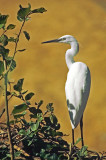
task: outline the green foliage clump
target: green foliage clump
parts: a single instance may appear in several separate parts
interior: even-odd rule
[[[55,159],[52,157],[58,158],[56,159],[61,159],[61,157],[64,157],[65,159],[65,155],[63,154],[67,153],[69,144],[61,137],[63,137],[63,133],[59,131],[60,127],[60,125],[57,118],[54,114],[54,112],[53,103],[48,103],[46,107],[46,110],[43,114],[43,110],[42,112],[41,108],[43,104],[43,103],[42,99],[39,103],[35,102],[35,105],[32,106],[31,103],[31,99],[34,95],[34,93],[26,91],[23,91],[23,79],[20,79],[17,83],[17,84],[13,86],[14,90],[9,95],[11,98],[11,95],[16,97],[22,100],[22,103],[14,107],[12,114],[14,118],[10,123],[12,124],[13,128],[16,128],[16,132],[15,137],[20,137],[17,139],[19,140],[14,139],[14,144],[18,144],[21,142],[23,146],[24,151],[26,151],[30,156],[35,157],[40,157],[43,159],[47,159],[47,158],[51,159]],[[26,114],[28,113],[30,121],[26,120]],[[18,126],[17,128],[14,126]]]
[[[12,97],[15,97],[21,100],[22,102],[21,104],[14,106],[13,110],[12,111],[13,119],[9,122],[11,126],[13,144],[19,146],[21,142],[22,148],[28,155],[29,156],[25,158],[32,157],[40,157],[43,159],[47,159],[54,160],[63,158],[67,159],[67,154],[69,146],[67,142],[63,139],[63,133],[59,131],[60,127],[60,125],[57,118],[54,114],[54,112],[53,103],[48,103],[46,107],[46,111],[44,113],[41,109],[42,105],[43,107],[43,103],[42,99],[39,103],[35,102],[35,105],[31,105],[31,100],[33,96],[34,98],[34,93],[32,92],[28,92],[28,90],[24,91],[23,89],[23,85],[24,79],[19,79],[21,80],[18,80],[17,84],[13,85],[13,90],[11,86],[11,91],[8,91],[8,99]],[[9,155],[9,150],[5,151],[5,147],[1,149],[3,153],[7,158]],[[18,156],[26,157],[21,152],[18,152]],[[30,121],[26,120],[26,117],[27,113],[29,116],[29,120]],[[17,156],[17,150],[14,155]]]

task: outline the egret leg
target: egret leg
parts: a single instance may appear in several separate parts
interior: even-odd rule
[[[83,133],[83,115],[80,121],[80,125],[81,135],[82,146],[84,146]]]
[[[72,129],[72,143],[74,146],[75,141],[74,143],[74,129]]]

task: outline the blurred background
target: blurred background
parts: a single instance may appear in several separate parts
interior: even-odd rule
[[[86,109],[84,113],[84,136],[85,144],[89,146],[89,149],[100,151],[106,150],[106,84],[106,20],[106,0],[73,0],[61,0],[61,2],[58,0],[24,0],[26,1],[21,0],[15,1],[17,0],[0,0],[0,12],[3,14],[9,14],[8,24],[12,23],[17,25],[17,28],[13,31],[7,32],[12,36],[19,31],[21,24],[16,18],[17,12],[19,8],[19,3],[26,8],[30,2],[33,9],[41,7],[44,7],[48,10],[45,13],[32,15],[31,21],[27,22],[24,28],[30,34],[31,38],[29,42],[22,35],[20,39],[19,50],[24,48],[28,49],[23,53],[16,54],[17,67],[10,76],[10,80],[16,81],[21,78],[25,78],[24,89],[28,89],[30,91],[35,92],[35,98],[32,98],[34,102],[42,99],[44,102],[42,108],[45,107],[48,102],[53,102],[54,104],[55,112],[61,125],[61,129],[64,133],[70,135],[64,138],[70,142],[71,142],[71,127],[66,103],[65,94],[65,83],[67,76],[68,69],[65,62],[65,52],[71,46],[64,44],[48,44],[42,45],[40,42],[53,39],[58,38],[66,34],[75,36],[78,41],[80,45],[80,49],[79,53],[75,58],[76,61],[81,61],[87,64],[90,68],[92,81],[90,94]],[[12,100],[9,105],[10,113],[13,108],[13,105],[17,104],[18,100]],[[80,137],[79,125],[75,131],[75,139]],[[0,113],[4,105],[4,102],[3,98],[0,98]],[[13,45],[9,45],[10,49],[13,51],[14,47]],[[1,121],[5,120],[4,115]]]

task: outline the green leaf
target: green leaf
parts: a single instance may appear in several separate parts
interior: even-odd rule
[[[22,52],[26,50],[27,49],[22,49],[17,51]]]
[[[20,8],[17,14],[17,18],[19,21],[23,21],[30,12],[31,10],[31,6],[32,5],[28,4],[28,8],[23,8],[21,5],[19,6]]]
[[[38,109],[37,110],[37,117],[38,119],[42,117],[43,113],[42,115],[42,110]]]
[[[13,37],[11,37],[7,40],[10,42],[16,42],[16,39]]]
[[[41,115],[39,118],[37,117],[38,118],[38,122],[40,122],[44,119]]]
[[[37,113],[37,118],[38,122],[40,122],[44,119],[43,116],[41,109],[40,111],[39,109],[40,113]]]
[[[81,138],[78,138],[74,145],[77,145],[81,140]]]
[[[35,118],[36,120],[37,117],[38,116],[34,114],[30,114],[30,118]]]
[[[24,20],[25,19],[23,19],[18,16],[17,15],[17,19],[21,22]]]
[[[22,129],[18,132],[20,136],[21,135],[26,135],[27,134],[26,130]]]
[[[44,119],[46,123],[46,125],[50,126],[51,124],[50,118],[48,117],[44,117]]]
[[[27,90],[23,92],[21,93],[24,94],[25,94],[29,91]]]
[[[87,146],[83,146],[78,152],[77,154],[79,158],[84,157],[88,155],[87,149],[88,147]]]
[[[35,93],[31,92],[29,93],[25,96],[25,100],[29,100],[35,95],[33,94]]]
[[[9,123],[10,125],[14,125],[15,123],[14,119],[13,121],[12,119]]]
[[[5,160],[9,158],[10,160],[11,156],[11,155],[7,153],[6,155],[6,159],[2,159]]]
[[[14,153],[15,158],[16,157],[19,157],[21,155],[21,151],[18,151]]]
[[[7,18],[10,16],[8,15],[0,15],[0,29],[4,27],[7,21]]]
[[[43,158],[45,157],[46,153],[45,154],[46,150],[45,149],[41,149],[40,153],[40,157]]]
[[[61,132],[56,132],[56,136],[63,136],[63,133]]]
[[[0,45],[0,54],[3,54],[1,55],[5,54],[5,48],[4,47]]]
[[[17,26],[13,24],[9,24],[7,27],[7,30],[11,30],[15,28]]]
[[[86,150],[84,153],[85,158],[88,154],[88,151]]]
[[[42,8],[35,9],[30,12],[32,13],[42,13],[47,11],[45,8],[41,7]]]
[[[10,68],[10,72],[14,70],[16,67],[16,61],[14,60],[12,60],[12,63]]]
[[[37,131],[37,130],[39,126],[39,122],[35,122],[37,123],[32,123],[31,126],[31,130],[33,131]]]
[[[7,96],[10,96],[11,94],[11,92],[9,91],[7,91]]]
[[[42,118],[41,119],[42,115],[42,111],[39,109],[34,108],[36,107],[31,107],[30,106],[29,111],[34,114],[30,114],[30,118],[37,118],[39,122],[40,122]]]
[[[23,104],[18,105],[14,106],[14,108],[12,112],[12,114],[16,114],[24,111],[29,107],[27,105],[23,103]]]
[[[23,125],[28,125],[28,123],[25,119],[21,119],[21,121],[25,124]]]
[[[14,117],[15,119],[25,116],[26,112],[25,110],[22,114],[18,114],[14,115]]]
[[[55,126],[55,129],[58,130],[60,129],[60,124],[58,122]]]
[[[16,92],[11,92],[12,97],[13,96],[17,96]]]
[[[27,129],[27,134],[28,136],[31,132],[31,130],[29,129]]]
[[[23,79],[19,79],[16,85],[14,85],[14,90],[18,91],[19,92],[23,91],[22,90],[23,83],[24,79],[22,78]]]
[[[10,61],[14,58],[9,56],[5,58],[7,59],[5,60],[12,62]]]
[[[8,37],[6,35],[2,35],[0,38],[0,43],[4,44],[2,45],[5,46],[8,44]]]
[[[31,104],[29,101],[26,101],[27,106],[28,105],[32,105]]]
[[[36,105],[38,105],[37,108],[39,109],[42,104],[43,104],[43,100],[39,100],[41,101]]]
[[[28,146],[29,146],[33,143],[33,139],[29,141]]]
[[[53,115],[50,115],[50,119],[51,123],[56,124],[57,124],[58,121],[55,115],[51,114]]]
[[[25,20],[26,21],[30,20],[31,18],[30,17],[26,17]]]
[[[30,112],[37,115],[37,109],[34,107],[30,107],[29,110]]]
[[[88,146],[83,146],[80,151],[82,152],[80,153],[83,153],[87,150]]]
[[[28,33],[25,31],[23,31],[24,34],[27,40],[30,40],[30,36],[29,33]]]
[[[3,74],[4,70],[4,64],[1,60],[0,62],[0,76]]]
[[[52,153],[54,154],[50,156],[50,159],[53,160],[58,160],[58,155],[57,157],[56,153]]]
[[[5,49],[4,47],[0,45],[0,53],[3,57],[7,57],[8,53],[9,53],[9,49]]]
[[[49,112],[53,112],[54,110],[53,106],[52,108],[53,103],[48,103],[46,107],[48,111]]]
[[[16,67],[16,62],[17,61],[13,60],[13,57],[7,57],[5,58],[7,61],[7,66],[10,66],[10,72],[14,70]],[[11,63],[11,67],[10,65]]]

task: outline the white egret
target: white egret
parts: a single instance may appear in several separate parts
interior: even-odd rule
[[[73,58],[78,52],[79,50],[79,46],[78,42],[73,36],[69,35],[64,35],[66,36],[63,36],[58,39],[56,39],[48,41],[42,42],[43,43],[59,42],[60,43],[67,43],[71,45],[71,49],[67,49],[65,57],[67,66],[69,70],[68,74],[67,75],[67,80],[65,86],[66,97],[67,103],[68,108],[71,122],[72,128],[72,142],[74,145],[74,130],[80,122],[81,138],[82,142],[82,146],[84,145],[83,134],[83,113],[86,106],[90,90],[91,79],[90,72],[90,71],[86,64],[85,64],[81,62],[75,62]]]

